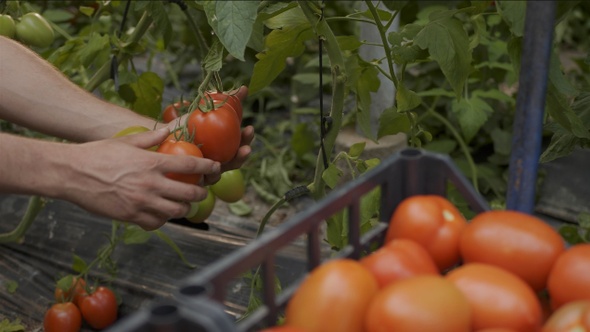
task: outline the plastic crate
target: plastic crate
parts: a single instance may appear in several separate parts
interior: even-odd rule
[[[124,331],[232,331],[251,331],[276,324],[278,316],[297,287],[296,282],[275,295],[275,259],[278,251],[306,234],[307,265],[308,271],[322,263],[321,246],[321,227],[325,220],[343,209],[349,209],[348,235],[349,244],[330,258],[350,257],[357,259],[373,244],[382,242],[388,226],[387,222],[398,204],[406,197],[422,194],[435,194],[445,196],[450,182],[466,201],[473,212],[478,213],[489,209],[487,202],[477,193],[448,156],[415,149],[406,149],[394,154],[372,170],[332,192],[321,201],[273,229],[266,232],[256,240],[181,281],[177,291],[172,298],[155,302],[151,305],[121,320],[107,331],[113,332]],[[262,298],[265,304],[239,323],[224,310],[224,301],[229,284],[244,273],[260,266],[263,285]],[[361,197],[377,187],[381,187],[380,223],[361,236],[359,210]]]

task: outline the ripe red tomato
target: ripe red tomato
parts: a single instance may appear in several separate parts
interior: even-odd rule
[[[207,105],[207,104],[211,105],[211,100],[214,104],[219,106],[228,104],[233,109],[237,116],[241,124],[243,113],[243,109],[242,104],[240,100],[236,95],[223,92],[215,91],[210,91],[205,94],[205,96],[200,102],[201,105]]]
[[[214,184],[210,187],[212,192],[220,199],[225,202],[231,203],[236,202],[243,198],[245,193],[246,189],[244,178],[242,173],[240,169],[233,169],[222,173],[219,181]]]
[[[540,329],[543,319],[543,314],[540,302],[535,293],[530,286],[514,274],[497,266],[480,263],[469,263],[453,269],[445,277],[452,282],[463,292],[471,306],[473,312],[472,327],[475,331],[488,328],[506,328],[521,332],[535,332]]]
[[[568,303],[564,305],[554,312],[545,323],[541,331],[542,332],[564,332],[571,331],[586,332],[590,331],[590,300],[582,300]]]
[[[205,158],[211,159],[223,163],[232,160],[236,154],[241,142],[241,132],[240,123],[234,111],[225,105],[208,111],[202,111],[197,109],[190,114],[187,121],[188,132],[194,136],[194,144],[199,146]]]
[[[398,206],[391,217],[388,231],[386,235],[386,242],[399,238],[404,238],[412,240],[423,246],[429,253],[440,270],[448,269],[458,263],[460,259],[459,248],[459,241],[460,235],[467,223],[465,219],[454,205],[444,197],[435,195],[418,195],[406,198]]]
[[[183,100],[182,103],[180,101],[171,104],[165,107],[162,114],[162,121],[165,123],[169,123],[178,118],[183,114],[187,112],[188,108],[191,104],[191,102],[187,100]]]
[[[92,293],[82,299],[80,305],[82,316],[89,325],[95,329],[103,329],[113,324],[117,320],[118,306],[115,294],[107,287],[100,286]]]
[[[394,239],[369,255],[361,259],[360,263],[373,273],[379,284],[381,289],[388,285],[397,281],[422,274],[439,275],[438,269],[432,258],[422,246],[411,240],[405,239]]]
[[[309,332],[324,332],[328,331],[351,332],[362,331],[366,311],[371,300],[378,290],[377,282],[370,272],[357,261],[349,259],[337,259],[325,263],[312,270],[297,290],[287,305],[285,320],[285,325],[300,328]]]
[[[519,332],[517,331],[512,329],[502,328],[489,328],[485,329],[474,331],[475,332]]]
[[[183,141],[178,141],[172,138],[169,138],[162,142],[158,148],[157,152],[168,154],[177,155],[187,155],[202,158],[203,154],[199,148],[195,145],[189,142]],[[195,185],[199,182],[202,176],[201,174],[189,174],[173,173],[169,173],[165,175],[171,179],[182,182]]]
[[[475,216],[462,233],[460,241],[460,252],[465,263],[474,262],[486,263],[498,266],[512,272],[524,280],[536,291],[545,289],[550,270],[557,258],[565,249],[565,243],[560,234],[542,220],[533,216],[521,212],[505,210],[485,211]]]
[[[547,289],[551,300],[551,305],[554,310],[569,302],[580,300],[590,300],[590,244],[577,244],[568,249],[557,259],[550,272],[547,285]]]
[[[45,332],[77,332],[81,329],[82,323],[82,317],[79,309],[73,302],[65,302],[63,303],[57,303],[52,305],[45,313],[43,324]]]
[[[79,303],[82,297],[86,295],[86,281],[82,278],[75,277],[70,275],[63,278],[58,281],[57,286],[54,292],[54,295],[56,302],[72,302],[79,307]]]
[[[264,329],[258,332],[307,332],[307,331],[302,329],[290,326],[286,326],[282,325],[284,326],[275,326]]]
[[[398,281],[380,290],[371,302],[365,319],[367,332],[393,331],[400,332],[434,331],[441,332],[469,332],[471,325],[471,311],[468,301],[455,285],[441,276],[427,275],[422,275]]]

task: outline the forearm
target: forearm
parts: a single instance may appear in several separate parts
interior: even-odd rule
[[[142,125],[152,129],[156,121],[119,106],[104,101],[79,87],[73,83],[57,69],[25,47],[7,38],[0,36],[0,118],[43,133],[49,135],[79,142],[83,142],[106,138],[129,126],[136,125]]]

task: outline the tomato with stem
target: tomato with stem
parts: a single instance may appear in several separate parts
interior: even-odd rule
[[[116,297],[113,291],[108,288],[103,286],[99,286],[90,294],[84,297],[80,302],[80,310],[84,319],[89,325],[95,329],[103,329],[111,325],[116,321],[118,312],[118,305]]]
[[[56,302],[72,302],[77,305],[79,305],[80,299],[86,295],[86,282],[83,278],[70,275],[61,279],[57,282],[57,286],[54,292],[54,295]]]
[[[165,107],[162,114],[162,121],[165,123],[169,123],[180,117],[182,114],[187,113],[188,108],[191,104],[191,102],[187,100],[183,100],[182,103],[180,101],[171,104]]]
[[[82,326],[82,316],[78,307],[73,302],[65,302],[63,303],[55,303],[46,311],[43,322],[44,332],[78,332]]]
[[[209,91],[205,93],[205,97],[201,99],[200,104],[203,105],[211,104],[211,102],[219,106],[227,104],[232,108],[238,117],[238,118],[241,123],[243,116],[243,109],[241,101],[235,94],[231,94],[226,92],[214,91]]]

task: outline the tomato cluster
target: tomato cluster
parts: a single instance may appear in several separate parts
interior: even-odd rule
[[[80,330],[84,322],[94,329],[99,330],[104,329],[110,326],[116,321],[118,314],[118,303],[114,292],[105,286],[89,287],[83,278],[68,276],[59,281],[54,294],[56,302],[46,311],[43,324],[45,332],[76,332]]]
[[[398,206],[391,217],[384,245],[358,260],[346,259],[333,259],[312,270],[295,292],[286,307],[284,325],[267,328],[264,332],[285,331],[312,332],[334,330],[375,332],[379,331],[496,332],[527,332],[590,331],[590,244],[578,244],[568,248],[559,233],[542,220],[524,213],[504,210],[486,211],[467,221],[451,202],[444,197],[432,195],[419,195],[407,198]]]
[[[0,34],[9,38],[17,40],[25,44],[30,46],[42,48],[50,46],[53,42],[55,38],[54,31],[49,22],[42,16],[38,13],[34,12],[29,12],[14,20],[12,16],[5,14],[0,14]]]

